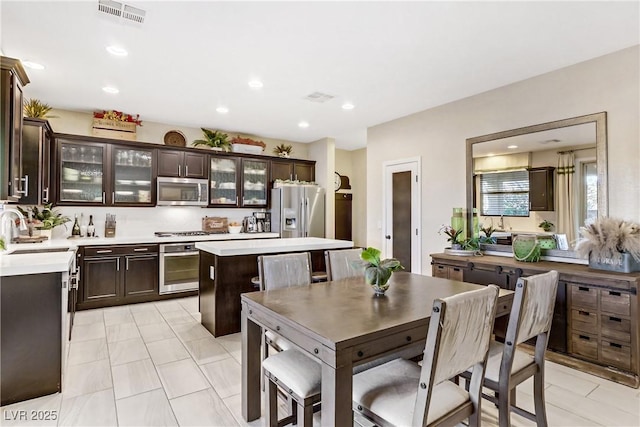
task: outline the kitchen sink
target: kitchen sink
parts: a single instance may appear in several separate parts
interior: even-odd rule
[[[62,247],[58,248],[29,248],[21,249],[21,248],[13,250],[9,255],[18,254],[29,254],[44,253],[61,252],[65,252],[70,250],[71,249],[65,247]]]

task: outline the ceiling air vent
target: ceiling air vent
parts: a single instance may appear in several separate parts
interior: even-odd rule
[[[319,92],[314,92],[303,98],[309,101],[319,103],[323,103],[328,101],[334,98],[334,96]]]
[[[144,21],[146,13],[144,10],[126,4],[111,0],[98,0],[98,10],[106,14],[142,24]]]

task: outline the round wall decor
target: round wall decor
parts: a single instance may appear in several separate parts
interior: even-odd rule
[[[170,146],[185,147],[186,145],[186,139],[183,133],[176,130],[172,130],[167,132],[164,136],[164,144]]]

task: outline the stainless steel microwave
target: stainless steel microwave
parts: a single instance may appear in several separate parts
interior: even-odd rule
[[[204,179],[180,178],[157,177],[157,205],[199,206],[206,206],[208,203],[208,180]]]

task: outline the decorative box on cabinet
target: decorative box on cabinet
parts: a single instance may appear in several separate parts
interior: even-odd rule
[[[23,86],[27,85],[30,81],[20,61],[16,59],[0,56],[0,171],[0,200],[7,200],[18,202],[25,193],[29,178],[22,173],[23,160],[22,155],[23,101]]]

